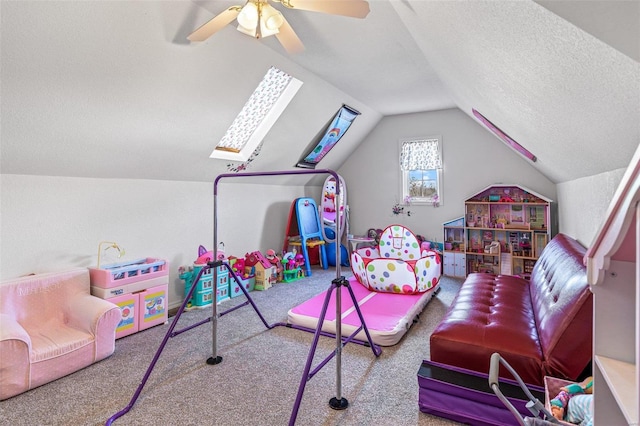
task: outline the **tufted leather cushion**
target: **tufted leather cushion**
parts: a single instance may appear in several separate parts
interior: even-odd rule
[[[488,374],[491,354],[497,351],[508,361],[524,381],[530,384],[542,385],[545,375],[575,380],[588,364],[591,357],[592,299],[586,280],[586,270],[582,263],[585,250],[580,244],[566,235],[558,234],[547,246],[535,266],[530,282],[515,276],[484,274],[469,274],[444,318],[431,335],[430,342],[430,360],[482,372]],[[501,375],[510,376],[505,370]]]
[[[549,376],[573,380],[577,378],[591,359],[592,349],[592,326],[593,298],[587,282],[586,268],[583,262],[586,249],[573,239],[563,234],[558,234],[544,250],[544,254],[536,263],[532,272],[530,287],[531,298],[545,364],[545,372]]]

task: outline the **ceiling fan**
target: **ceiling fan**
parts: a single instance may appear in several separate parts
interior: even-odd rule
[[[268,0],[249,0],[243,5],[231,6],[200,27],[188,36],[189,41],[203,41],[236,19],[238,24],[237,29],[241,32],[256,38],[260,38],[275,35],[288,53],[298,53],[305,49],[303,44],[280,11],[273,7]],[[368,2],[364,0],[271,0],[283,5],[285,8],[312,11],[358,18],[365,18],[370,11]]]

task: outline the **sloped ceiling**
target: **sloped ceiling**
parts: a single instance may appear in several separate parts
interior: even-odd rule
[[[553,2],[511,1],[370,1],[371,13],[363,20],[302,11],[282,11],[307,48],[301,55],[288,56],[274,37],[255,40],[229,26],[203,43],[187,43],[187,34],[235,2],[223,1],[4,1],[0,2],[1,36],[1,173],[208,181],[227,171],[227,162],[209,159],[209,155],[268,68],[275,65],[305,83],[266,138],[261,153],[249,167],[254,171],[291,169],[343,102],[362,112],[346,135],[321,163],[321,167],[337,169],[384,116],[457,107],[469,115],[474,107],[539,158],[535,166],[553,181],[561,182],[625,167],[640,140],[640,66],[639,62],[640,7],[638,1]]]

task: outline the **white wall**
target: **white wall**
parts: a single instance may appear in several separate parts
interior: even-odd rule
[[[405,225],[417,233],[431,239],[443,240],[442,223],[464,215],[464,200],[475,193],[494,183],[520,184],[557,202],[556,185],[535,170],[529,162],[514,152],[482,126],[458,109],[450,109],[440,111],[392,116],[385,117],[348,159],[338,171],[346,180],[351,216],[351,229],[354,234],[364,233],[368,228],[383,228],[390,224],[397,223]],[[444,170],[442,205],[437,208],[430,206],[410,206],[404,209],[412,212],[411,216],[392,214],[391,209],[395,203],[401,201],[399,163],[399,141],[406,138],[432,136],[438,135],[442,136]]]
[[[213,243],[213,183],[140,180],[53,177],[2,174],[0,181],[0,248],[0,280],[27,274],[62,270],[74,267],[89,267],[97,264],[98,243],[104,240],[116,242],[127,251],[122,261],[148,257],[166,259],[170,263],[169,302],[171,307],[178,306],[183,297],[183,282],[177,276],[178,266],[191,264],[197,256],[197,247],[202,244],[211,250]],[[318,196],[320,188],[229,183],[225,180],[219,184],[218,199],[218,241],[223,241],[227,254],[242,256],[248,251],[282,248],[286,223],[292,199],[301,196]],[[102,264],[119,259],[109,257],[109,251],[103,259]]]
[[[618,169],[612,171],[563,183],[557,185],[559,202],[558,206],[560,221],[560,229],[565,233],[574,237],[588,248],[603,223],[614,193],[623,176],[625,169]]]
[[[385,117],[338,171],[346,180],[352,232],[359,235],[371,227],[382,228],[392,223],[404,224],[419,234],[442,241],[442,223],[463,215],[465,198],[495,182],[521,184],[558,202],[559,230],[588,246],[604,218],[609,203],[625,169],[620,169],[590,177],[554,185],[490,133],[458,109]],[[98,243],[104,240],[115,241],[126,249],[125,261],[147,256],[162,258],[170,261],[170,306],[177,306],[182,299],[182,282],[177,276],[177,266],[190,264],[196,258],[197,246],[213,247],[213,183],[145,180],[56,177],[0,174],[0,280],[32,273],[60,270],[71,267],[88,267],[96,264]],[[227,254],[241,256],[252,250],[280,249],[283,243],[286,223],[292,199],[308,195],[319,201],[320,187],[285,186],[261,184],[239,184],[225,179],[218,188],[218,241],[223,241]],[[410,206],[411,216],[394,216],[390,209],[399,199],[398,143],[401,138],[441,135],[443,143],[444,175],[443,204],[437,208],[430,206]]]

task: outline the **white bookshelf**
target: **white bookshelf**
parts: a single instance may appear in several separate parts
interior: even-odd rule
[[[639,425],[640,406],[640,218],[640,146],[634,156],[614,196],[603,225],[586,254],[588,280],[594,295],[593,359],[594,391],[594,425]]]

